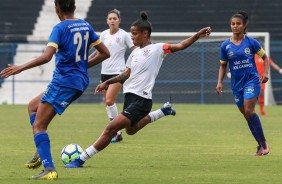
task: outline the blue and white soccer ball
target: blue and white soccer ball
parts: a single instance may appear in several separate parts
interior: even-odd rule
[[[79,145],[75,144],[70,144],[68,145],[67,145],[62,149],[61,154],[61,159],[64,164],[66,164],[70,162],[76,158],[80,156],[80,155],[83,151],[83,150]]]

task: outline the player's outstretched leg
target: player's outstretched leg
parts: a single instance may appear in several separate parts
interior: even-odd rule
[[[25,168],[26,167],[30,169],[36,169],[40,167],[42,164],[38,153],[36,150],[36,152],[32,159],[25,164]]]

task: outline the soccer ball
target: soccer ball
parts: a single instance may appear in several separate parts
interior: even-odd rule
[[[61,154],[61,159],[64,164],[66,164],[70,162],[76,158],[80,156],[80,155],[83,151],[83,150],[79,145],[75,144],[70,144],[68,145],[67,145],[62,149]]]

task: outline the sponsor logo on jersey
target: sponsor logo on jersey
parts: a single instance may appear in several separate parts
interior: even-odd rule
[[[234,54],[231,50],[228,54],[229,57],[232,57]]]
[[[148,92],[144,91],[143,92],[144,95],[148,95]]]

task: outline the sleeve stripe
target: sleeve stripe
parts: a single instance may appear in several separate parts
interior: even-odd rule
[[[58,49],[58,45],[57,44],[53,42],[49,42],[47,45],[47,46],[51,46],[56,48],[57,49]]]
[[[98,40],[90,44],[89,50],[90,49],[95,46],[102,42],[101,39],[98,39]]]
[[[221,60],[220,61],[221,64],[226,64],[228,62]]]
[[[260,56],[260,57],[264,57],[263,56],[265,53],[264,48],[263,50],[262,48],[258,50],[256,54]]]

